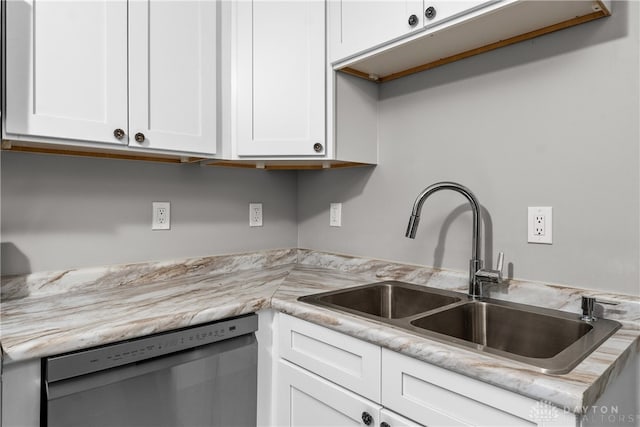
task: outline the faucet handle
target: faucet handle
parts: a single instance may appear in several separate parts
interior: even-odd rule
[[[498,256],[497,265],[496,270],[488,269],[481,269],[476,272],[474,276],[478,284],[478,292],[475,296],[483,297],[484,291],[484,287],[489,285],[502,283],[503,279],[504,252],[500,252]]]
[[[500,281],[502,281],[503,268],[504,260],[504,252],[499,252],[498,257],[496,269],[499,275]]]
[[[495,270],[487,269],[482,269],[478,271],[478,275],[481,280],[496,283],[501,283],[503,279],[502,274],[503,276],[504,256],[504,252],[499,252],[498,257],[496,268]]]

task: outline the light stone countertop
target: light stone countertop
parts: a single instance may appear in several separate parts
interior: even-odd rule
[[[300,296],[385,280],[398,280],[466,293],[466,274],[384,261],[299,249],[283,249],[244,254],[217,256],[169,262],[137,264],[48,273],[35,273],[27,276],[3,278],[0,337],[5,363],[42,357],[123,340],[270,308],[304,319],[433,364],[535,399],[540,399],[571,410],[592,405],[608,385],[640,350],[640,298],[531,282],[513,281],[492,291],[490,297],[578,313],[580,295],[591,295],[621,303],[605,313],[605,317],[620,321],[624,326],[567,375],[548,375],[526,365],[463,349],[417,336],[385,324],[303,303],[296,300]]]

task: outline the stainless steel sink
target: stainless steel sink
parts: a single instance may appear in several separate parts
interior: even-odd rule
[[[567,373],[599,346],[621,326],[618,322],[602,319],[592,322],[585,322],[576,314],[491,299],[474,300],[464,294],[394,281],[388,281],[301,297],[301,301],[379,321],[418,335],[446,343],[520,362],[533,366],[546,373],[555,374]]]
[[[298,300],[376,319],[393,319],[404,318],[429,311],[458,302],[462,300],[461,296],[450,295],[450,293],[401,282],[388,281],[378,283],[302,297]]]
[[[520,356],[535,358],[552,358],[593,329],[592,325],[578,320],[536,313],[485,302],[472,302],[411,321],[414,326],[444,335]]]

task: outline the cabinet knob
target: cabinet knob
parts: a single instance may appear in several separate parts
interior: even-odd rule
[[[382,422],[380,425],[380,427],[392,427],[386,422]]]
[[[145,136],[143,133],[137,132],[134,137],[136,142],[141,143],[143,143],[145,140]]]
[[[408,24],[412,27],[416,26],[418,23],[418,17],[414,14],[412,14],[408,19]]]
[[[125,134],[124,130],[120,128],[116,128],[113,133],[115,138],[119,140],[123,139],[123,138]]]
[[[436,10],[432,5],[425,10],[425,17],[430,20],[436,17]]]
[[[371,415],[367,412],[363,412],[361,416],[362,420],[365,425],[371,425],[371,424],[373,421],[373,419]]]
[[[313,146],[314,151],[318,153],[322,152],[323,150],[323,145],[320,143],[315,143]]]

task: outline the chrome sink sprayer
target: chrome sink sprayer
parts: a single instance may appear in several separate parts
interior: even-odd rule
[[[598,299],[593,297],[581,296],[581,303],[582,313],[581,320],[591,323],[596,321],[598,319],[595,314],[595,305],[600,304],[613,305],[611,306],[619,305],[619,302],[615,301],[609,301]]]
[[[454,182],[440,182],[431,185],[422,191],[415,200],[406,233],[406,237],[415,238],[419,223],[422,206],[427,198],[434,193],[441,190],[452,190],[461,194],[467,199],[471,206],[473,216],[472,223],[472,256],[470,261],[469,274],[469,296],[476,298],[483,297],[483,288],[488,285],[502,283],[503,253],[499,253],[497,266],[497,270],[487,270],[483,269],[483,262],[480,258],[480,248],[481,244],[480,229],[481,217],[480,206],[475,196],[469,189],[462,185]]]

